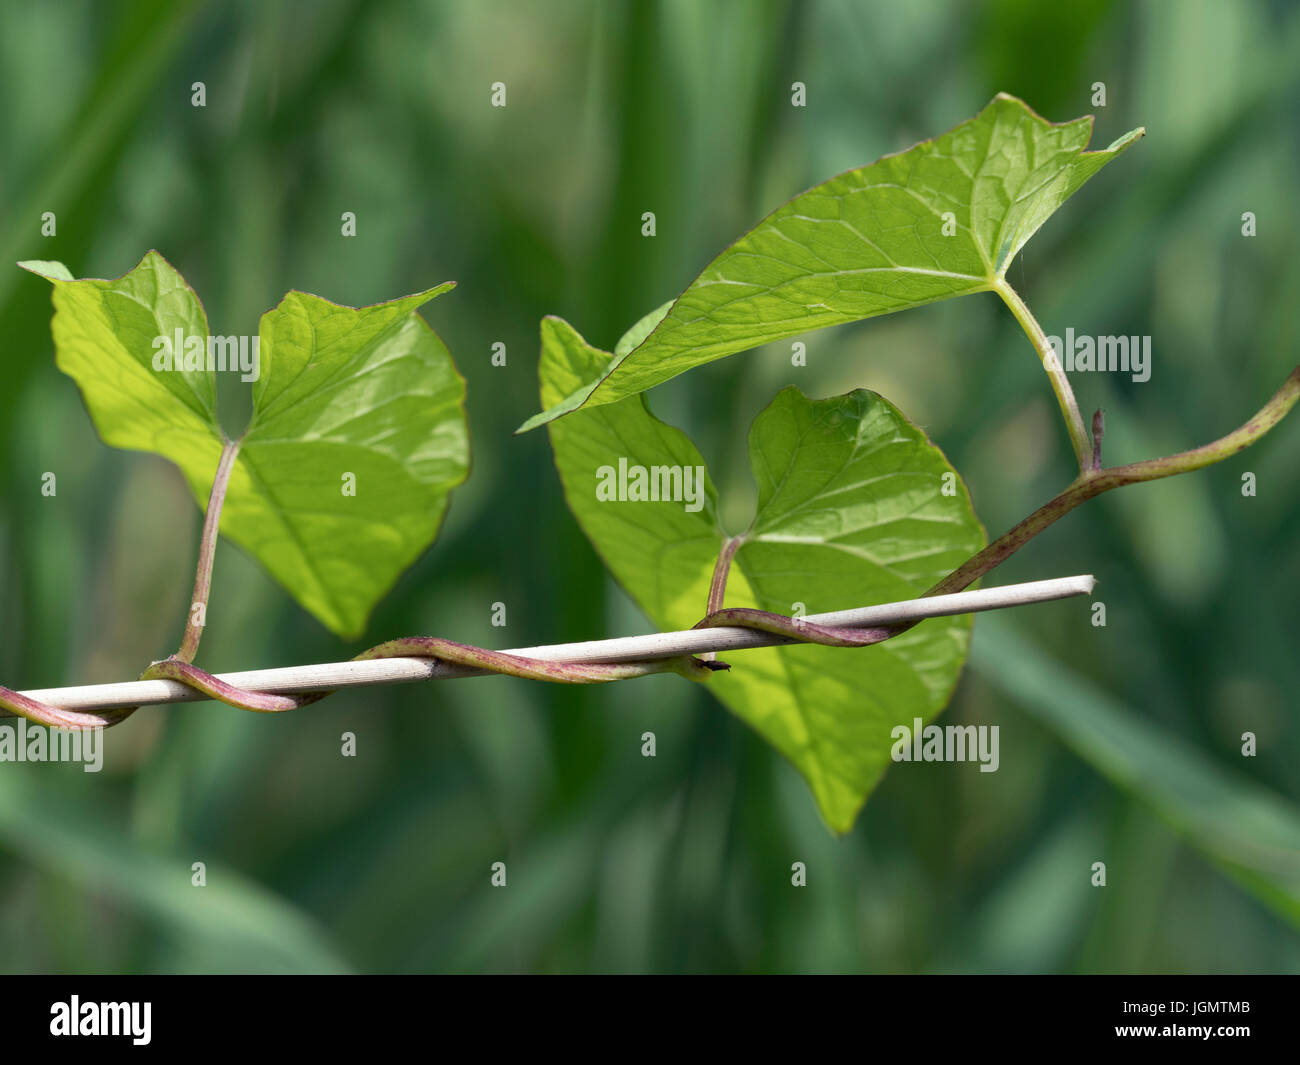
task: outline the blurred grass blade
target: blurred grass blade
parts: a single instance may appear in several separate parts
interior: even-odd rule
[[[90,188],[101,160],[119,150],[128,130],[151,101],[150,91],[186,41],[186,32],[202,4],[197,0],[140,0],[120,7],[111,23],[114,33],[102,51],[101,67],[84,97],[85,105],[58,138],[64,149],[52,155],[46,168],[25,187],[31,191],[0,224],[0,262],[13,263],[32,242],[37,220],[45,210],[66,211]],[[0,305],[5,301],[18,278],[11,271],[0,273]]]
[[[322,973],[346,972],[350,969],[315,921],[297,908],[229,868],[207,863],[207,887],[191,887],[191,864],[203,855],[166,856],[148,852],[88,805],[63,798],[35,778],[40,771],[25,773],[9,770],[0,776],[0,841],[30,863],[73,880],[89,894],[113,896],[148,920],[168,925],[180,939],[198,944],[207,970],[217,955],[239,971]]]
[[[1300,809],[1245,777],[1222,770],[1188,743],[1143,721],[1137,713],[1046,655],[1004,619],[988,617],[978,625],[970,662],[991,684],[1045,724],[1086,761],[1118,785],[1147,802],[1214,863],[1295,926],[1300,927]]]

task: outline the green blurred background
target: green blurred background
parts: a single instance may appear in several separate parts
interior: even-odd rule
[[[558,312],[607,349],[636,318],[682,289],[715,253],[796,191],[956,125],[1005,89],[1057,122],[1095,111],[1099,146],[1140,124],[1149,136],[1087,186],[1027,247],[1011,276],[1048,331],[1153,335],[1151,381],[1079,375],[1080,405],[1108,409],[1107,460],[1130,461],[1209,441],[1253,414],[1297,362],[1300,11],[1287,2],[1018,3],[441,2],[3,3],[0,8],[0,262],[59,258],[78,276],[117,277],[157,247],[199,291],[215,333],[247,333],[289,287],[359,306],[456,278],[460,287],[425,310],[467,378],[474,467],[437,542],[385,600],[357,645],[340,645],[235,548],[221,546],[201,663],[216,671],[340,659],[396,634],[428,633],[504,647],[640,632],[649,626],[611,582],[564,506],[545,434],[509,435],[535,409],[538,319]],[[1001,725],[1001,767],[903,765],[888,773],[848,838],[832,838],[796,773],[700,689],[668,675],[586,691],[500,679],[344,693],[296,714],[261,717],[206,704],[143,711],[107,735],[106,768],[0,764],[0,968],[10,971],[1295,971],[1300,969],[1299,415],[1252,450],[1210,471],[1105,497],[1070,516],[998,571],[994,583],[1093,571],[1109,624],[1097,629],[1083,600],[977,621],[974,653],[945,720]],[[128,679],[180,640],[200,518],[176,470],[157,458],[108,450],[95,437],[73,384],[53,367],[48,282],[0,267],[0,678],[14,688]],[[788,343],[708,365],[653,392],[655,410],[694,435],[742,523],[753,496],[743,450],[748,422],[785,383],[822,396],[865,385],[889,396],[925,428],[964,474],[990,533],[1006,529],[1070,480],[1071,453],[1035,355],[995,296],[978,296],[808,336],[808,367],[792,368]],[[359,757],[338,756],[342,731],[357,732]],[[488,886],[495,860],[508,862],[509,888]],[[658,733],[658,758],[639,755],[644,730]],[[507,83],[508,107],[489,107],[492,82]],[[357,212],[358,236],[340,237],[341,212]],[[57,237],[40,236],[41,212],[57,211]],[[790,106],[791,82],[807,83],[807,108]],[[808,863],[808,887],[790,886],[794,860]],[[193,861],[207,863],[207,888],[189,886]],[[644,210],[657,212],[658,236],[639,235]],[[207,108],[190,106],[192,82],[206,82]],[[1241,236],[1242,211],[1257,214],[1258,237]],[[1241,497],[1242,472],[1257,473],[1258,496]],[[57,498],[40,495],[43,472],[58,474]],[[1241,757],[1242,732],[1258,735],[1258,756]],[[1107,887],[1090,886],[1093,862],[1107,863]],[[496,601],[508,604],[506,629],[489,624]],[[1105,82],[1107,107],[1091,107],[1092,83]]]

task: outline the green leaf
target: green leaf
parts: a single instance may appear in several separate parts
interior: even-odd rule
[[[173,338],[178,329],[185,336],[208,337],[206,315],[195,293],[160,255],[150,251],[136,268],[116,281],[92,279],[76,280],[62,263],[26,262],[21,266],[54,282],[52,327],[58,368],[76,380],[98,433],[109,446],[157,453],[178,464],[192,486],[210,485],[222,447],[222,436],[216,413],[215,377],[210,371],[160,372],[153,370],[155,337]],[[206,505],[208,491],[195,489],[201,505]]]
[[[1000,93],[982,112],[945,134],[827,181],[783,205],[715,259],[656,322],[658,311],[642,320],[643,334],[595,377],[578,382],[520,428],[527,431],[579,408],[616,402],[650,388],[696,366],[776,340],[988,289],[1000,280],[1025,242],[1085,181],[1144,134],[1137,128],[1101,151],[1085,151],[1092,132],[1092,116],[1051,125],[1016,98]]]
[[[464,385],[445,346],[414,311],[451,286],[447,285],[359,310],[293,291],[260,319],[253,416],[241,443],[222,514],[221,533],[251,553],[301,604],[333,631],[345,637],[359,636],[374,605],[436,536],[451,489],[463,481],[468,471],[468,442],[463,409]],[[118,281],[72,280],[63,264],[21,263],[55,283],[53,331],[59,368],[75,379],[102,439],[112,446],[158,453],[179,465],[201,507],[205,506],[225,438],[216,413],[216,375],[221,369],[159,369],[155,337],[201,337],[206,351],[209,332],[202,305],[177,272],[154,251]]]
[[[253,553],[302,603],[334,631],[349,637],[360,633],[373,606],[436,536],[451,491],[468,473],[468,442],[463,406],[465,386],[441,340],[414,311],[447,286],[359,310],[293,291],[261,321],[263,373],[256,386],[253,418],[243,440],[221,531]],[[344,475],[355,475],[356,496],[343,495]]]
[[[985,538],[959,479],[940,452],[886,400],[865,390],[817,402],[788,387],[757,417],[750,435],[750,462],[760,491],[755,518],[733,560],[725,603],[783,613],[815,613],[915,597],[981,547]],[[883,644],[863,649],[794,646],[736,652],[730,673],[715,673],[707,682],[718,697],[790,760],[808,780],[826,822],[844,833],[890,761],[891,729],[935,716],[947,702],[966,652],[971,618],[933,619]],[[714,564],[726,536],[719,524],[716,492],[698,451],[684,434],[651,416],[642,396],[594,409],[549,426],[555,457],[569,506],[611,571],[659,628],[687,629],[705,613]],[[600,370],[612,356],[591,347],[564,321],[549,317],[542,323],[542,403],[548,403]],[[632,478],[636,466],[702,470],[702,485],[692,502],[683,471],[678,502],[598,499],[598,483],[608,486],[622,459]],[[951,474],[955,494],[943,494],[944,474]]]

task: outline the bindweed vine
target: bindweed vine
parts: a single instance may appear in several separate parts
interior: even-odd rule
[[[1058,495],[926,591],[925,597],[943,597],[964,591],[1077,506],[1112,489],[1198,470],[1230,457],[1256,442],[1283,418],[1300,399],[1300,365],[1256,415],[1234,431],[1209,444],[1165,457],[1109,468],[1100,467],[1102,427],[1100,411],[1093,421],[1093,465]],[[416,636],[393,639],[366,650],[351,660],[355,662],[402,658],[426,659],[465,668],[470,676],[486,673],[562,684],[599,684],[671,671],[697,681],[730,667],[711,658],[714,652],[617,663],[548,660],[488,649],[440,638]],[[204,524],[195,584],[195,603],[205,609],[191,612],[181,647],[172,657],[151,664],[138,679],[177,681],[205,697],[239,709],[268,714],[303,708],[333,693],[329,691],[284,695],[237,686],[192,665],[204,627],[192,619],[203,616],[209,596],[217,530],[227,481],[239,444],[231,443],[223,451]],[[722,608],[728,571],[741,541],[732,537],[723,544],[710,586],[707,615],[694,626],[698,629],[729,627],[782,637],[787,642],[842,648],[867,648],[903,633],[924,619],[866,626],[816,624],[809,619],[744,608]],[[0,685],[0,707],[39,724],[68,729],[107,727],[121,723],[138,708],[113,708],[92,712],[65,710]],[[1039,589],[1021,584],[1026,593],[993,606],[1025,605],[1092,591],[1091,578],[1084,585]]]
[[[598,684],[669,672],[702,682],[803,772],[832,828],[845,832],[887,763],[891,724],[933,717],[945,707],[967,654],[971,613],[1088,594],[1091,576],[968,590],[1072,509],[1112,489],[1191,472],[1227,459],[1261,439],[1300,400],[1300,366],[1253,418],[1212,443],[1164,457],[1105,468],[1101,410],[1086,427],[1058,349],[1005,277],[1020,248],[1088,179],[1142,138],[1138,128],[1101,150],[1087,150],[1092,120],[1049,124],[1020,101],[1001,94],[977,115],[946,134],[827,181],[785,204],[718,256],[680,296],[637,322],[609,353],[593,347],[561,318],[544,319],[539,374],[543,409],[519,430],[546,425],[568,506],[608,568],[662,631],[652,636],[499,651],[426,635],[387,640],[346,662],[217,675],[194,664],[207,618],[218,535],[241,545],[309,612],[340,637],[359,637],[375,603],[435,538],[451,494],[469,472],[463,383],[447,349],[416,311],[452,284],[360,309],[293,291],[262,318],[257,338],[211,337],[199,298],[156,251],[118,280],[77,279],[59,262],[20,264],[52,282],[57,365],[76,380],[101,437],[112,446],[156,452],[179,466],[197,500],[207,500],[190,609],[177,653],[151,664],[135,682],[29,693],[0,687],[0,709],[61,730],[116,726],[142,705],[210,699],[250,712],[277,713],[305,707],[344,687],[493,674],[565,684]],[[989,544],[959,474],[923,432],[885,398],[863,389],[821,400],[786,387],[755,420],[748,445],[759,498],[752,523],[740,532],[723,529],[717,491],[692,440],[652,415],[643,393],[689,368],[807,332],[979,292],[997,295],[1019,323],[1048,375],[1079,470],[1075,480],[1048,502]],[[215,374],[230,351],[253,383],[253,414],[247,431],[231,441],[217,417]],[[731,670],[718,653],[752,648],[754,668]]]

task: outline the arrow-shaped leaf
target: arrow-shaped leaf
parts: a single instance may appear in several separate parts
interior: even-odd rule
[[[615,403],[699,365],[773,341],[994,287],[1029,238],[1085,181],[1144,134],[1135,129],[1102,151],[1085,151],[1093,130],[1091,115],[1061,124],[1048,123],[1016,98],[1000,93],[981,113],[941,136],[826,181],[783,205],[710,263],[678,299],[637,324],[632,345],[593,378],[580,381],[520,428],[529,430],[581,407]]]
[[[787,614],[821,612],[915,597],[983,546],[984,537],[960,480],[936,447],[882,397],[864,390],[817,402],[788,387],[757,417],[750,434],[751,465],[759,488],[757,513],[733,559],[725,603]],[[793,646],[737,652],[730,673],[715,673],[707,682],[720,699],[786,756],[808,780],[827,823],[843,833],[890,761],[893,728],[936,715],[947,701],[967,651],[970,618],[933,619],[883,644],[863,649]],[[688,628],[705,613],[715,561],[726,538],[717,520],[716,494],[698,451],[683,433],[651,416],[641,396],[588,410],[549,426],[556,462],[570,507],[610,570],[659,627]],[[542,324],[542,403],[549,403],[603,368],[612,356],[588,346],[566,322],[550,317]]]
[[[464,385],[445,346],[414,311],[451,285],[358,310],[295,291],[262,318],[253,361],[253,338],[211,338],[199,298],[161,256],[151,251],[136,268],[118,280],[74,279],[61,263],[20,264],[54,282],[53,330],[58,366],[77,382],[100,436],[112,446],[158,453],[179,465],[201,507],[205,506],[225,438],[216,413],[216,375],[224,366],[255,382],[253,418],[243,438],[222,511],[221,532],[251,553],[307,609],[340,636],[358,636],[374,604],[435,537],[452,488],[465,480],[469,450],[463,410]]]

